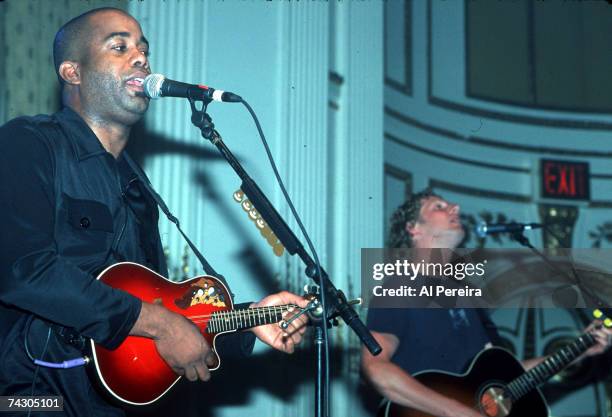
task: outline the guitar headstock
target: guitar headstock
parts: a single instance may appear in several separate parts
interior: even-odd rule
[[[249,218],[259,230],[261,234],[272,248],[275,255],[280,257],[284,252],[285,248],[253,205],[242,190],[238,189],[233,195],[233,200],[240,204],[243,210],[247,213]]]

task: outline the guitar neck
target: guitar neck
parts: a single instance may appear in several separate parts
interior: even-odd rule
[[[283,320],[283,313],[299,308],[296,304],[287,304],[285,305],[250,308],[237,310],[223,311],[216,312],[212,314],[205,330],[206,333],[212,334],[221,332],[246,329],[269,324],[277,323]]]
[[[547,381],[562,370],[591,347],[596,344],[596,339],[589,333],[585,333],[568,345],[564,347],[538,365],[528,371],[508,384],[506,387],[514,400],[517,400],[535,388]]]

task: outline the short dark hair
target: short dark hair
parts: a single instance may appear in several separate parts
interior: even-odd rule
[[[412,247],[412,239],[410,235],[406,230],[406,225],[409,223],[413,224],[418,221],[423,200],[433,197],[441,198],[439,195],[435,194],[431,188],[427,188],[417,193],[414,193],[401,205],[392,213],[390,220],[390,228],[387,246],[393,248]]]
[[[127,14],[124,10],[111,7],[103,7],[90,10],[72,19],[63,25],[57,32],[54,39],[53,48],[53,58],[55,70],[61,86],[65,83],[60,75],[59,70],[61,63],[68,60],[77,61],[81,60],[83,52],[87,50],[85,47],[90,40],[91,31],[88,27],[89,19],[94,14],[105,11],[118,11],[122,13]]]

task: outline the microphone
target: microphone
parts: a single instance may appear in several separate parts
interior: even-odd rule
[[[150,74],[143,80],[143,89],[146,96],[152,99],[157,99],[161,97],[172,97],[191,98],[195,100],[227,102],[241,102],[242,98],[235,94],[203,85],[193,84],[189,84],[168,79],[164,76],[160,74]]]
[[[487,224],[486,222],[482,222],[475,228],[475,232],[478,237],[483,238],[490,234],[501,233],[509,233],[520,232],[534,229],[541,228],[545,225],[538,223],[517,223]]]

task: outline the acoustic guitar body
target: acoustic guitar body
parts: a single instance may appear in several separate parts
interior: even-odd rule
[[[210,346],[214,346],[216,337],[224,331],[212,332],[206,331],[212,313],[222,314],[233,310],[232,300],[228,290],[222,282],[211,276],[201,276],[179,283],[170,281],[146,267],[132,263],[120,263],[110,267],[100,274],[98,279],[111,287],[125,291],[146,302],[161,305],[192,320],[201,331]],[[133,405],[144,405],[154,402],[167,392],[180,378],[158,354],[153,340],[146,337],[128,336],[120,346],[113,350],[109,350],[91,341],[91,349],[99,381],[112,397],[121,402]],[[217,355],[217,366],[210,369],[218,369],[220,362]]]
[[[437,371],[426,371],[414,375],[417,380],[431,389],[447,397],[451,398],[479,411],[485,417],[549,417],[549,412],[546,403],[540,391],[535,389],[525,395],[508,407],[504,404],[497,404],[487,393],[489,388],[496,387],[502,389],[505,384],[522,375],[525,371],[520,362],[509,352],[500,348],[491,348],[483,351],[475,358],[467,372],[461,375]],[[437,417],[430,414],[388,402],[379,410],[378,417]]]

